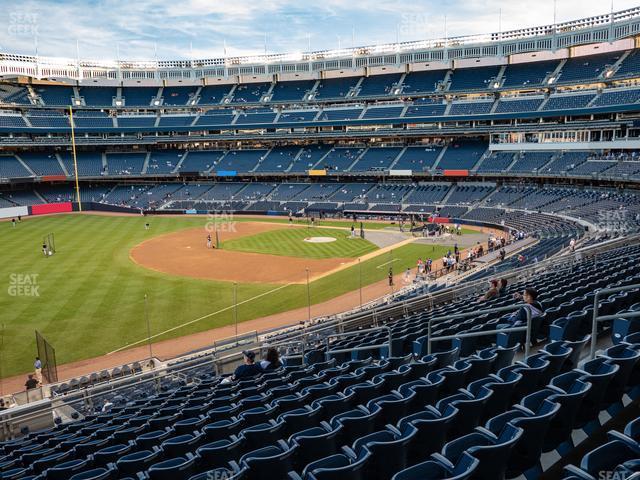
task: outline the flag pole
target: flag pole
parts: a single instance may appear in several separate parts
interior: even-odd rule
[[[69,119],[71,127],[72,151],[74,166],[75,185],[77,202],[78,202],[79,211],[82,212],[82,204],[79,186],[78,172],[77,159],[75,137],[75,132],[73,116],[73,111],[72,106],[69,106]]]

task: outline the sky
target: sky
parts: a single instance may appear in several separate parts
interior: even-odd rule
[[[46,56],[103,60],[201,59],[235,55],[251,55],[267,53],[289,53],[438,38],[479,34],[553,23],[554,15],[554,0],[408,0],[382,1],[348,0],[171,0],[22,0],[0,0],[0,12],[7,17],[0,22],[0,53],[35,54]],[[610,12],[611,0],[556,0],[556,20],[560,22]],[[640,6],[640,0],[613,0],[613,9],[620,10]]]

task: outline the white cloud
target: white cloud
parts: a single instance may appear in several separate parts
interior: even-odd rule
[[[0,52],[32,54],[36,35],[40,55],[75,57],[77,39],[81,58],[114,59],[119,48],[120,58],[135,59],[152,59],[156,53],[159,58],[221,57],[225,41],[228,55],[262,54],[265,32],[267,36],[267,50],[271,53],[307,50],[310,36],[312,50],[337,48],[340,37],[342,46],[363,45],[439,37],[444,35],[445,14],[448,36],[470,35],[497,31],[499,27],[499,12],[502,8],[502,31],[551,23],[553,18],[553,0],[539,0],[533,9],[531,0],[456,0],[446,3],[433,0],[403,0],[376,2],[369,0],[324,0],[320,2],[285,0],[188,0],[168,2],[159,0],[28,0],[2,8],[9,13],[7,25],[0,24]],[[557,21],[562,21],[606,12],[610,4],[599,0],[562,0],[557,3]],[[635,6],[635,0],[615,0],[615,8],[619,10]]]

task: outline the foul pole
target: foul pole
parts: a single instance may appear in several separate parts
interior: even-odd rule
[[[77,162],[76,148],[75,137],[75,132],[72,106],[69,106],[69,117],[71,129],[72,151],[74,166],[75,185],[76,189],[76,195],[79,211],[82,212],[82,205],[79,187],[78,171]]]

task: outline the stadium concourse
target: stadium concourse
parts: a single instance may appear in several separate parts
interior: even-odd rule
[[[112,351],[107,364],[86,360],[69,366],[38,388],[5,396],[10,407],[0,411],[0,479],[337,479],[556,479],[633,478],[638,475],[640,399],[640,48],[640,7],[566,23],[489,35],[312,53],[175,61],[85,61],[1,53],[0,62],[0,215],[3,229],[55,212],[90,223],[94,213],[141,216],[149,235],[138,248],[174,241],[161,266],[134,250],[133,260],[176,277],[184,275],[185,258],[170,253],[189,246],[189,229],[172,226],[157,237],[149,223],[176,218],[237,218],[256,236],[286,231],[269,244],[239,235],[227,241],[229,263],[215,265],[228,285],[239,280],[227,271],[246,254],[293,256],[297,230],[317,228],[309,237],[331,237],[337,227],[342,238],[326,244],[309,244],[330,274],[344,263],[357,270],[360,258],[393,249],[396,239],[384,245],[357,236],[360,222],[414,246],[438,246],[444,253],[431,268],[410,266],[414,272],[387,271],[389,261],[373,267],[375,281],[339,295],[311,305],[308,275],[283,275],[282,282],[295,282],[308,306],[224,327],[215,334],[232,338],[214,343],[211,331],[154,343],[148,325],[145,338]],[[462,230],[482,231],[486,244],[479,238],[446,252]],[[265,287],[261,295],[287,301]],[[280,227],[254,227],[263,221]]]

